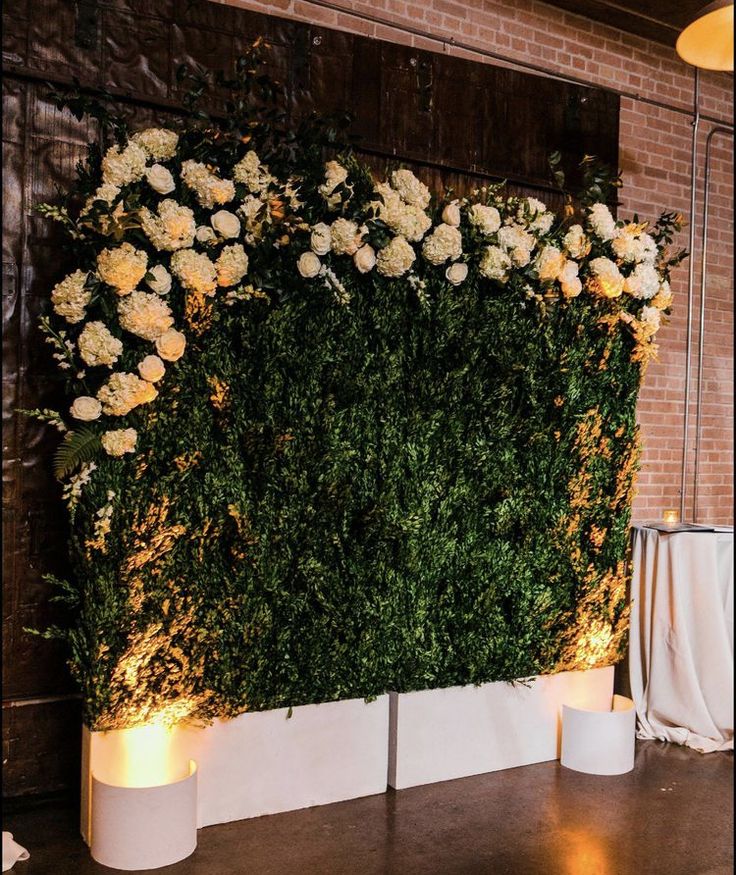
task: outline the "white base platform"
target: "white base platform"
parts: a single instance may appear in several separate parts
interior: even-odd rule
[[[613,692],[614,667],[537,676],[529,686],[499,682],[401,694],[390,693],[390,713],[389,786],[400,789],[557,759],[560,754],[562,705],[595,710],[609,710]]]
[[[171,763],[196,762],[198,778],[197,828],[205,826],[352,799],[385,792],[388,754],[388,694],[368,703],[361,699],[294,707],[290,719],[287,708],[244,714],[230,720],[217,720],[208,727],[178,727],[172,730],[168,756]],[[125,760],[125,731],[93,732],[83,728],[81,833],[90,845],[92,775],[102,780],[114,780],[115,764]]]

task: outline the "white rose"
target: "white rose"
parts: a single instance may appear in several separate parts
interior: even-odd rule
[[[149,382],[156,382],[164,376],[165,372],[165,366],[161,358],[156,355],[147,355],[138,365],[138,370],[142,378]]]
[[[198,242],[205,244],[216,241],[217,237],[215,232],[211,227],[205,226],[198,226],[196,230],[195,236]]]
[[[226,210],[220,210],[211,216],[210,222],[215,231],[224,238],[234,238],[239,236],[241,231],[240,221],[236,215]]]
[[[156,351],[161,358],[167,361],[174,362],[178,360],[183,355],[186,344],[186,340],[185,335],[175,329],[171,328],[155,340]]]
[[[442,223],[455,227],[459,226],[461,222],[461,215],[460,210],[456,202],[452,202],[445,207],[442,213]]]
[[[171,193],[175,188],[175,184],[173,176],[169,170],[162,165],[158,164],[153,164],[146,172],[146,177],[150,186],[158,193],[163,195]]]
[[[147,281],[147,285],[155,292],[160,295],[167,295],[171,289],[172,279],[170,274],[164,266],[159,264],[152,267],[149,271],[155,278]]]
[[[468,274],[468,265],[462,262],[456,262],[447,267],[445,274],[446,278],[452,285],[456,286],[464,282]]]
[[[374,248],[368,244],[364,244],[353,256],[354,263],[359,272],[364,274],[370,272],[376,264],[376,254]]]
[[[331,229],[329,225],[321,222],[313,226],[310,238],[310,246],[312,250],[316,255],[321,256],[326,255],[331,249],[332,244]]]
[[[297,264],[297,269],[301,276],[305,278],[313,278],[318,275],[322,265],[315,252],[308,251],[301,254]]]
[[[101,415],[102,409],[101,403],[96,398],[88,396],[79,396],[73,403],[70,409],[71,416],[76,419],[84,421],[90,421],[98,419]]]

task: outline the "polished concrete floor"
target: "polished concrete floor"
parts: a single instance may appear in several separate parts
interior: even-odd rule
[[[635,770],[624,776],[596,777],[575,773],[551,762],[300,811],[200,829],[196,853],[183,863],[155,871],[164,875],[410,875],[708,875],[733,874],[733,754],[727,753],[699,754],[681,747],[657,742],[638,742]],[[77,811],[58,802],[24,810],[11,806],[2,826],[32,852],[29,862],[15,864],[13,875],[97,875],[116,872],[93,862],[77,833]]]

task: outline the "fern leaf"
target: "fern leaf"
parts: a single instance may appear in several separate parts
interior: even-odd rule
[[[67,433],[56,451],[54,458],[54,475],[60,480],[66,477],[80,465],[93,459],[102,448],[100,437],[96,432],[89,428],[82,428],[78,430]]]

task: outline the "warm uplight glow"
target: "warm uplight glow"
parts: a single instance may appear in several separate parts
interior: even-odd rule
[[[162,723],[156,723],[119,731],[120,740],[119,782],[121,786],[132,787],[146,787],[159,786],[175,782],[187,776],[186,764],[172,758],[172,728]]]
[[[667,524],[675,524],[679,523],[679,512],[680,511],[673,509],[663,511],[663,522]]]
[[[590,624],[590,628],[581,638],[578,643],[576,655],[576,664],[580,669],[589,668],[605,661],[609,654],[609,650],[613,637],[613,632],[610,624],[599,621],[595,621]]]
[[[734,4],[725,0],[717,0],[706,6],[698,13],[698,17],[683,30],[676,43],[676,51],[681,58],[688,63],[702,69],[726,71],[734,71],[734,46],[733,42]]]
[[[565,836],[566,841],[565,862],[565,875],[612,875],[613,867],[602,841],[591,831],[578,830],[574,831],[566,831]]]

